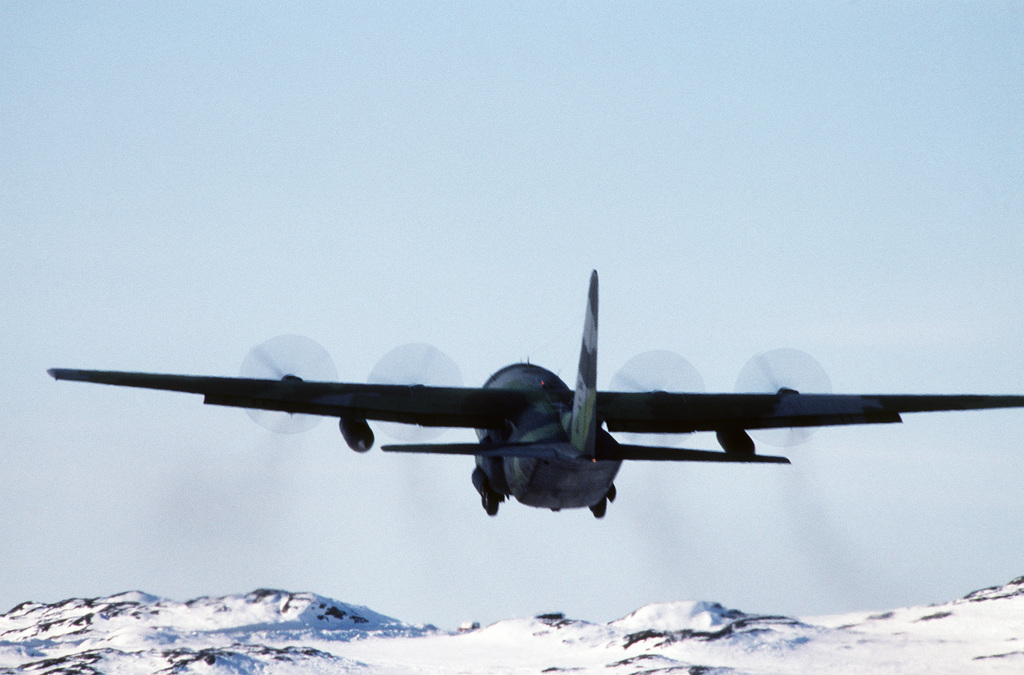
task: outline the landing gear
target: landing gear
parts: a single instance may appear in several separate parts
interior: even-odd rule
[[[492,517],[496,515],[498,511],[500,502],[502,501],[502,496],[488,489],[482,493],[482,504],[487,514]]]
[[[614,484],[612,484],[605,496],[596,504],[589,507],[595,518],[603,518],[606,513],[608,503],[614,501],[617,493]]]
[[[481,468],[477,467],[472,474],[472,481],[474,486],[481,496],[483,506],[486,512],[490,516],[494,516],[498,513],[499,504],[506,499],[504,495],[492,489],[486,474]]]

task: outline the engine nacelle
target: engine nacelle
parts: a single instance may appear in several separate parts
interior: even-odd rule
[[[751,437],[742,429],[721,429],[716,432],[718,442],[727,453],[741,455],[755,455],[755,444]]]
[[[350,417],[340,417],[339,422],[340,430],[348,446],[353,450],[360,453],[365,452],[372,448],[374,441],[374,435],[366,420]]]

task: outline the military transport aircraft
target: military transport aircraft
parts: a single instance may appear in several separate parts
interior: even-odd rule
[[[550,371],[529,363],[511,364],[493,374],[481,388],[307,381],[287,372],[278,379],[211,377],[52,368],[48,373],[57,380],[72,380],[202,394],[206,404],[337,417],[344,440],[354,450],[365,453],[375,442],[368,420],[434,427],[474,427],[480,443],[413,444],[385,445],[383,451],[472,455],[477,463],[471,478],[490,516],[509,495],[526,505],[554,510],[588,507],[600,519],[616,494],[614,480],[624,460],[701,461],[789,464],[786,457],[757,454],[748,430],[900,422],[900,413],[1024,407],[1024,395],[846,395],[801,393],[785,386],[769,394],[750,394],[596,391],[598,293],[597,271],[591,275],[575,391]],[[661,434],[714,431],[723,451],[696,450],[620,443],[609,434],[616,431]]]

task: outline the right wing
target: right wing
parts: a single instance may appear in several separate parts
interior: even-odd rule
[[[723,430],[821,426],[902,422],[900,413],[1024,407],[1024,396],[956,395],[886,395],[804,394],[785,390],[775,394],[709,394],[599,392],[597,404],[599,417],[605,421],[609,430],[645,433],[682,433]]]

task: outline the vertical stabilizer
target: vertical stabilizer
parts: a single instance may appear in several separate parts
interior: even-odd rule
[[[591,275],[576,385],[573,403],[570,436],[571,443],[585,456],[594,458],[597,429],[596,408],[596,383],[598,320],[598,276],[596,270]]]

